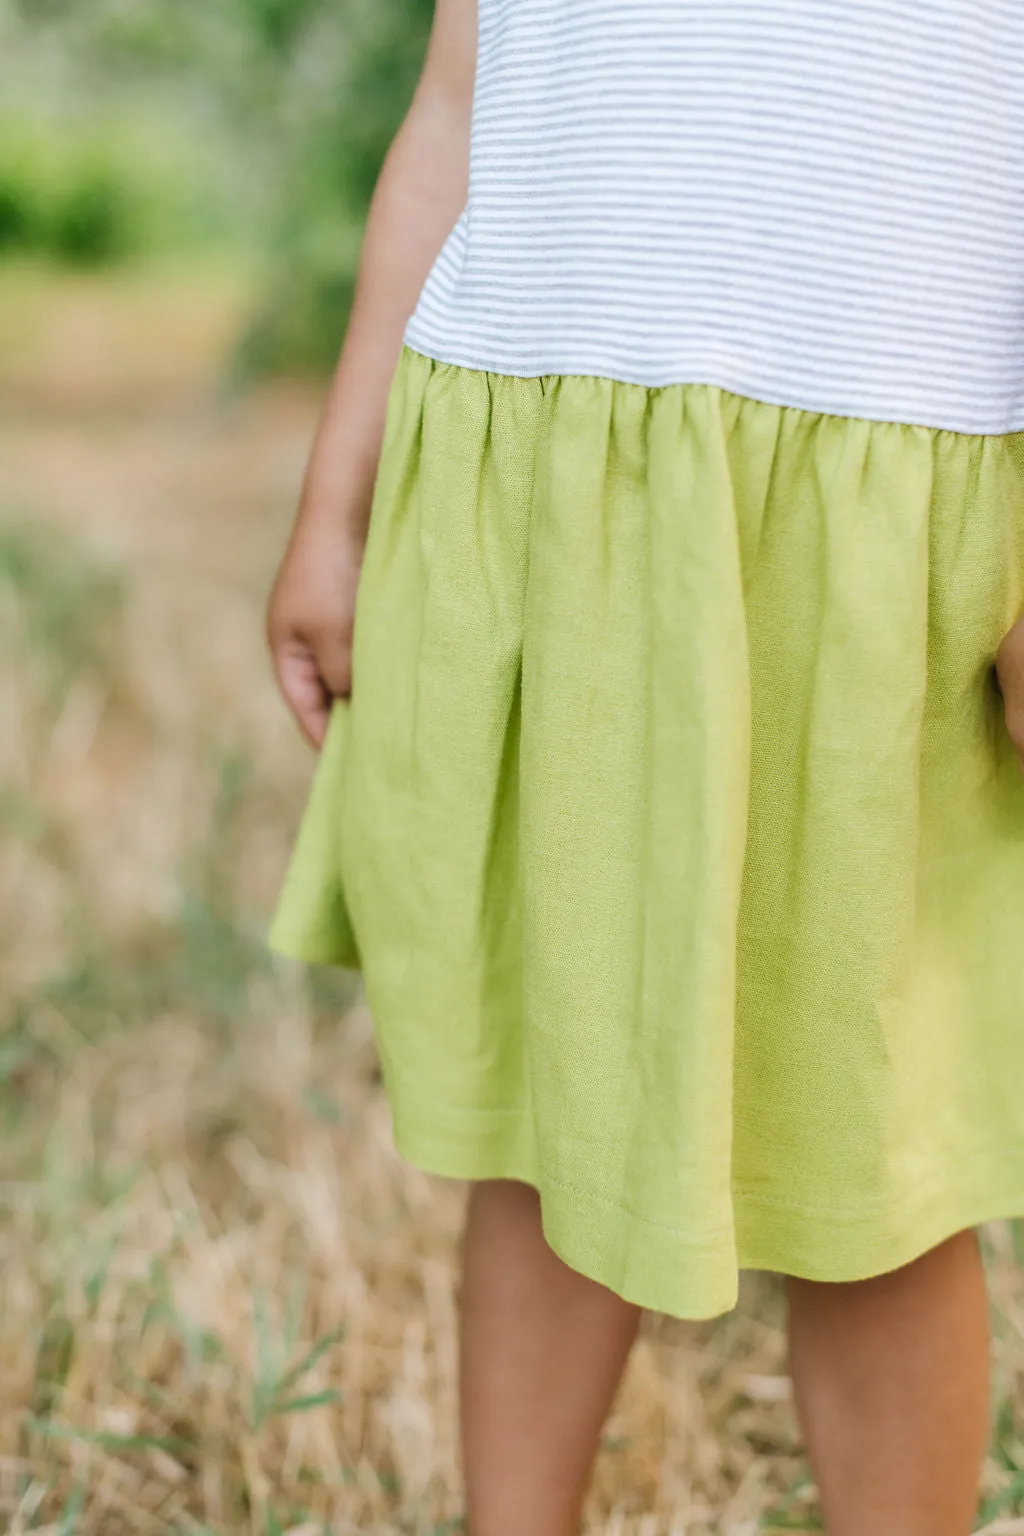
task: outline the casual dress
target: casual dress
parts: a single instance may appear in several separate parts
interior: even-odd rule
[[[458,1178],[520,1178],[539,1188],[547,1238],[567,1263],[636,1303],[692,1318],[731,1307],[743,1266],[835,1281],[864,1278],[907,1262],[961,1228],[1024,1211],[1024,777],[1006,731],[992,660],[1024,604],[1024,8],[1003,0],[482,0],[469,199],[422,292],[395,375],[357,608],[352,703],[336,706],[271,937],[284,954],[364,969],[400,1151],[423,1168]]]

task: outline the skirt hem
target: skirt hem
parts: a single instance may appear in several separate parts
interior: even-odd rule
[[[552,1249],[571,1268],[640,1307],[688,1321],[705,1321],[731,1311],[738,1299],[739,1270],[757,1270],[826,1283],[856,1283],[905,1266],[957,1233],[992,1221],[1024,1216],[1024,1148],[982,1152],[938,1173],[925,1198],[905,1201],[884,1210],[836,1211],[812,1210],[739,1188],[734,1191],[735,1230],[697,1236],[659,1225],[654,1243],[651,1222],[603,1194],[562,1183],[540,1166],[534,1149],[529,1111],[472,1115],[473,1133],[439,1130],[438,1106],[429,1106],[424,1121],[392,1096],[395,1147],[401,1157],[427,1174],[460,1181],[508,1179],[531,1185],[540,1195],[545,1236]]]

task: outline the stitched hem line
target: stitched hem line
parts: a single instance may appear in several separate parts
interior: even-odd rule
[[[395,1106],[395,1144],[401,1156],[428,1173],[459,1180],[516,1179],[539,1190],[545,1233],[552,1248],[571,1267],[641,1307],[692,1320],[716,1317],[736,1305],[740,1269],[759,1269],[818,1281],[853,1282],[901,1267],[961,1230],[1024,1214],[1024,1145],[981,1149],[936,1172],[912,1197],[851,1211],[810,1207],[738,1186],[733,1189],[731,1221],[710,1228],[700,1220],[674,1227],[645,1217],[602,1192],[564,1179],[538,1163],[529,1111],[520,1109],[478,1119],[471,1111],[452,1111],[462,1126],[446,1125],[435,1104],[429,1116],[405,1114],[410,1097],[398,1094]]]

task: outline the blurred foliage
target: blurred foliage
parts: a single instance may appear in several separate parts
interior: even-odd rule
[[[332,364],[352,299],[358,254],[358,241],[382,161],[412,95],[425,48],[434,0],[374,0],[348,38],[348,53],[343,70],[344,88],[326,95],[322,108],[307,121],[288,190],[281,201],[275,233],[277,264],[266,307],[250,336],[246,360],[259,371],[302,359],[322,369]]]
[[[161,241],[162,210],[167,210],[167,186],[163,184],[159,201],[152,193],[150,169],[136,151],[127,153],[124,140],[98,131],[65,139],[43,123],[22,120],[0,125],[0,254],[43,254],[74,265],[95,266],[124,258]]]
[[[40,252],[61,260],[95,264],[142,252],[200,243],[227,246],[265,263],[264,301],[243,349],[244,364],[252,369],[323,368],[333,361],[351,301],[361,230],[380,165],[414,89],[430,26],[434,0],[116,0],[0,0],[0,85],[5,121],[0,127],[0,252]]]

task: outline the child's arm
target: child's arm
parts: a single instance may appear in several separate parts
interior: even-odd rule
[[[434,260],[464,206],[468,179],[470,126],[476,62],[477,0],[438,0],[425,67],[412,104],[386,158],[371,205],[355,299],[342,352],[311,455],[296,522],[268,607],[268,636],[281,688],[305,735],[317,748],[322,743],[332,698],[348,696],[351,685],[351,646],[354,603],[384,427],[387,398],[407,323]]]

